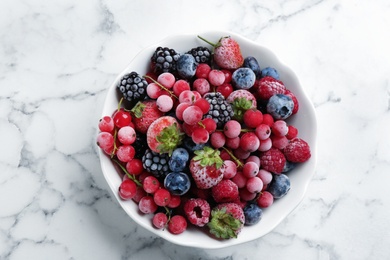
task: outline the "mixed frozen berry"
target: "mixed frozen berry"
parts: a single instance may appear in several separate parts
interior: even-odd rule
[[[288,175],[297,164],[306,162],[311,156],[309,144],[299,136],[298,129],[286,120],[298,112],[299,105],[297,97],[284,84],[277,70],[272,67],[260,68],[261,57],[251,56],[243,57],[238,43],[230,37],[223,37],[216,43],[198,37],[212,46],[196,46],[181,53],[168,47],[158,47],[147,62],[150,69],[143,77],[134,71],[123,76],[117,84],[118,93],[122,96],[117,109],[110,115],[102,117],[98,124],[97,144],[118,168],[123,180],[118,189],[119,198],[137,203],[140,213],[150,217],[152,225],[157,229],[165,229],[175,235],[185,231],[189,225],[206,228],[214,238],[227,239],[237,236],[245,225],[256,225],[275,201],[287,195],[292,186]]]

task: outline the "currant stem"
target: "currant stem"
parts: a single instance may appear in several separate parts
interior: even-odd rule
[[[142,187],[142,185],[135,177],[135,176],[131,174],[127,171],[125,167],[122,166],[120,162],[114,159],[113,160],[123,171],[129,178],[130,179],[135,182],[138,186]]]
[[[235,161],[239,167],[243,167],[243,165],[241,161],[236,157],[234,156],[232,152],[228,149],[224,147],[222,147],[233,159]]]
[[[115,154],[118,149],[117,145],[116,144],[117,133],[118,131],[119,130],[115,129],[114,134],[114,146],[113,151],[112,151],[110,156],[112,160],[112,158],[113,158]]]
[[[157,84],[159,87],[168,92],[171,96],[176,98],[177,99],[179,98],[171,91],[165,87],[157,81],[151,77],[147,75],[144,75],[143,77],[148,79],[152,81],[153,81],[153,83]]]

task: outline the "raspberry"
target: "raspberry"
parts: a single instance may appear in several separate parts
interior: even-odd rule
[[[299,104],[298,100],[295,95],[295,94],[290,91],[291,90],[286,90],[284,94],[291,97],[292,100],[294,104],[294,107],[292,111],[292,114],[296,114],[298,112],[299,108]]]
[[[308,160],[311,156],[310,148],[307,142],[302,139],[298,138],[293,138],[289,143],[283,150],[285,156],[288,161],[293,162],[304,162]]]
[[[205,225],[209,222],[210,211],[210,206],[208,202],[204,199],[197,198],[197,199],[192,198],[187,201],[184,205],[184,211],[189,222],[197,226],[201,227]]]
[[[261,163],[262,168],[266,170],[277,174],[282,172],[286,161],[286,159],[284,155],[280,150],[275,148],[272,148],[267,151],[262,153],[261,153],[260,157]]]
[[[285,93],[286,89],[282,81],[277,80],[269,76],[262,78],[258,83],[258,89],[257,89],[259,97],[262,99],[267,100],[272,96],[276,94],[281,94]]]
[[[223,179],[223,180],[213,187],[212,188],[212,195],[214,199],[217,203],[232,202],[236,200],[238,198],[239,194],[238,187],[236,183],[228,179]]]

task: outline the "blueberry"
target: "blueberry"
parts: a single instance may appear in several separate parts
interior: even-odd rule
[[[286,162],[282,171],[283,173],[287,173],[288,172],[295,168],[296,164],[297,163],[293,163],[291,162],[286,160]]]
[[[268,113],[272,115],[275,119],[280,120],[278,119],[283,119],[283,120],[289,117],[292,113],[294,107],[294,103],[291,97],[283,94],[274,94],[269,100],[266,108]]]
[[[275,199],[277,199],[281,198],[287,194],[290,189],[291,183],[290,185],[290,180],[287,175],[283,174],[278,174],[280,175],[275,175],[274,174],[273,179],[269,185],[267,190],[272,194]]]
[[[259,79],[261,76],[261,69],[257,60],[253,57],[251,56],[245,57],[243,67],[245,67],[249,68],[255,73],[256,79]]]
[[[196,62],[194,57],[190,54],[184,54],[180,56],[177,62],[177,71],[180,77],[184,78],[185,79],[190,79],[195,75],[196,69],[198,64]]]
[[[182,172],[171,172],[165,177],[164,182],[164,187],[168,190],[174,195],[179,195],[179,196],[183,195],[189,191],[191,184],[190,180],[187,174],[186,174]]]
[[[261,77],[271,76],[272,77],[278,80],[280,79],[279,73],[278,72],[275,68],[271,67],[267,67],[262,70],[261,71]]]
[[[255,73],[249,68],[245,68],[243,67],[234,71],[232,75],[232,84],[238,89],[247,89],[251,88],[254,84],[256,79]]]
[[[261,220],[262,216],[263,213],[261,209],[258,205],[251,203],[247,205],[246,205],[243,210],[244,211],[245,219],[245,225],[253,225],[257,223]]]
[[[169,165],[170,170],[175,172],[179,172],[184,170],[186,166],[189,159],[189,154],[187,150],[183,148],[178,148],[173,151],[168,163]]]

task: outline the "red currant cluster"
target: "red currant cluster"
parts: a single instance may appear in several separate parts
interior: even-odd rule
[[[98,125],[100,132],[97,137],[97,145],[107,154],[112,158],[115,156],[120,162],[125,164],[127,171],[131,174],[138,174],[143,171],[142,162],[140,159],[135,158],[136,151],[133,145],[136,140],[136,133],[130,112],[122,108],[114,112],[113,116],[105,116],[101,118]]]

